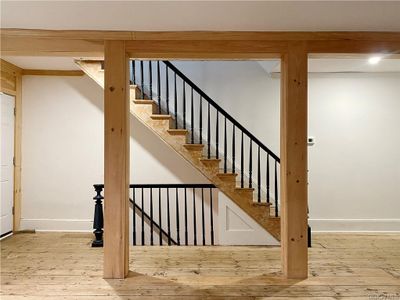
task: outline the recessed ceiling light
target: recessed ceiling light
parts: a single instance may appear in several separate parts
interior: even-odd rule
[[[379,56],[372,56],[374,57],[370,57],[368,60],[369,64],[374,64],[372,65],[377,64],[381,61],[382,58]]]

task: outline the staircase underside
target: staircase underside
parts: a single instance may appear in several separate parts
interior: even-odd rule
[[[220,169],[220,159],[212,158],[208,159],[204,156],[203,151],[204,145],[200,144],[187,144],[189,131],[182,129],[173,129],[173,117],[170,115],[163,115],[157,114],[158,107],[155,101],[147,99],[136,99],[141,93],[140,89],[135,85],[131,85],[130,92],[130,110],[133,115],[152,131],[160,137],[162,141],[172,148],[195,167],[221,191],[233,201],[244,211],[273,236],[280,241],[280,218],[271,216],[270,213],[271,206],[266,203],[258,203],[253,200],[254,189],[250,188],[238,188],[236,185],[236,178],[237,174],[225,173]],[[101,68],[101,61],[75,61],[86,74],[104,88],[104,73]]]

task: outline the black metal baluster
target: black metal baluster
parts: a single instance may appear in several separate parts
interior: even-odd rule
[[[144,237],[144,190],[142,187],[141,192],[141,242],[143,246],[145,242]]]
[[[202,241],[204,247],[205,244],[205,223],[204,206],[204,190],[202,187],[201,192],[202,203],[201,201],[202,207]]]
[[[224,173],[227,173],[227,121],[225,116],[224,119]]]
[[[191,144],[194,144],[194,101],[193,92],[193,88],[191,88]]]
[[[202,144],[202,96],[200,96],[199,105],[199,144]]]
[[[278,217],[278,186],[277,169],[277,162],[275,159],[275,217]]]
[[[161,247],[162,245],[162,214],[161,197],[161,188],[158,189],[159,201],[159,243]]]
[[[153,99],[152,84],[152,61],[149,61],[149,95],[150,99]]]
[[[157,89],[158,107],[158,111],[160,115],[162,110],[161,105],[161,83],[160,68],[160,64],[158,60],[157,63]]]
[[[252,141],[250,138],[249,154],[249,188],[252,188]]]
[[[176,188],[176,220],[177,236],[177,244],[180,245],[180,233],[179,218],[180,214],[179,216],[179,203],[178,199],[179,197],[178,192],[178,188]]]
[[[193,188],[193,217],[194,233],[194,245],[197,245],[197,231],[196,224],[197,226],[196,215],[196,209],[195,192],[195,188]]]
[[[217,109],[216,114],[216,158],[219,159],[219,113]]]
[[[188,224],[187,207],[187,190],[185,186],[184,191],[185,207],[185,244],[187,247],[188,243]]]
[[[143,60],[141,60],[140,62],[140,66],[141,82],[141,99],[144,99],[144,73]]]
[[[210,120],[210,104],[208,101],[208,105],[207,122],[207,156],[209,160],[211,156],[211,137]]]
[[[153,247],[154,244],[153,239],[153,207],[153,192],[151,187],[150,189],[150,243]]]
[[[133,245],[136,246],[136,190],[137,189],[133,188]]]
[[[269,154],[267,154],[267,158],[266,175],[266,195],[267,203],[270,203],[270,174],[269,167],[270,169],[269,162]]]
[[[177,89],[176,74],[174,71],[174,101],[175,117],[175,128],[178,129],[178,102]]]
[[[136,85],[136,69],[135,62],[136,64],[135,60],[132,60],[132,73],[133,79],[132,77],[133,81],[133,84]]]
[[[171,245],[171,236],[170,219],[170,210],[169,193],[169,188],[167,188],[167,222],[168,238],[168,245]]]
[[[166,74],[165,72],[166,80],[166,104],[167,114],[169,114],[169,81],[168,70],[168,66],[166,66]]]
[[[213,197],[212,195],[213,191],[211,187],[210,190],[210,214],[211,236],[211,245],[214,245],[214,236],[213,219]]]
[[[243,130],[241,133],[241,188],[244,188],[244,147]]]
[[[183,89],[182,93],[183,103],[183,129],[186,129],[186,96],[185,87],[185,83],[183,80]]]
[[[232,136],[232,173],[235,173],[235,126],[233,123]]]
[[[258,192],[257,196],[258,200],[258,202],[261,202],[261,173],[260,156],[260,146],[258,145],[257,163],[257,178]]]

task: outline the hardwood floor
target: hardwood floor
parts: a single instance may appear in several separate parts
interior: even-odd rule
[[[313,238],[313,247],[310,251],[310,277],[304,281],[282,279],[280,269],[280,248],[251,247],[130,247],[130,270],[129,278],[122,280],[102,280],[103,249],[90,247],[91,234],[57,233],[38,233],[36,234],[19,234],[1,241],[1,299],[131,299],[292,299],[400,299],[400,234],[315,234]]]

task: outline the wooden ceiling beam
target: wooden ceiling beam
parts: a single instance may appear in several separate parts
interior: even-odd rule
[[[322,53],[341,53],[345,54],[356,53],[379,53],[400,54],[400,32],[394,32],[214,32],[210,31],[170,32],[107,31],[106,31],[66,30],[1,29],[2,51],[4,55],[47,56],[104,57],[104,40],[126,40],[127,50],[131,57],[142,58],[232,59],[260,59],[275,58],[287,52],[287,43],[294,41],[305,41],[307,45],[306,49],[309,54]]]

